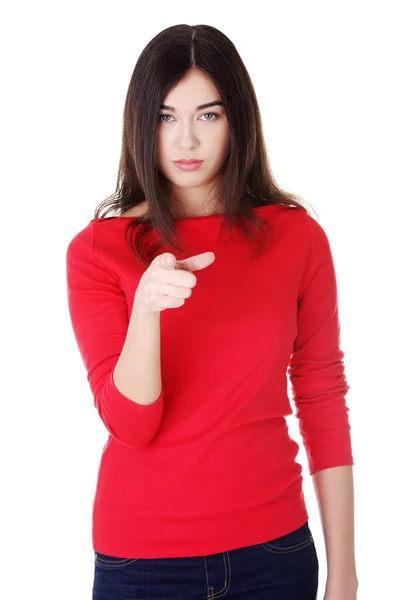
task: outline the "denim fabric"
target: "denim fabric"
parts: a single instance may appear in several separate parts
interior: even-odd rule
[[[232,600],[316,600],[317,596],[319,563],[313,538],[307,521],[303,526],[288,534],[267,542],[210,555],[193,557],[145,559],[115,557],[95,552],[93,593],[92,600],[213,600],[221,598]]]

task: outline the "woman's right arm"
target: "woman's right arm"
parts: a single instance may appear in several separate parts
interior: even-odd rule
[[[196,283],[196,276],[188,271],[206,268],[214,259],[213,253],[206,253],[177,262],[174,256],[167,253],[157,256],[142,276],[136,289],[130,319],[125,294],[119,284],[118,276],[105,267],[94,251],[94,234],[95,220],[69,242],[66,258],[67,296],[73,332],[87,373],[87,377],[99,415],[110,434],[120,443],[135,449],[143,449],[155,436],[162,422],[164,401],[160,364],[160,310],[182,306],[191,294],[191,289]],[[172,260],[172,264],[167,264],[168,255]]]
[[[119,358],[114,369],[114,382],[118,390],[129,399],[141,405],[148,406],[154,403],[160,396],[162,389],[160,357],[160,312],[149,312],[134,302],[128,327],[126,338]]]
[[[121,444],[134,449],[143,449],[152,441],[162,422],[164,401],[162,388],[160,388],[159,343],[159,315],[132,309],[130,319],[125,294],[121,288],[118,276],[104,267],[94,250],[94,238],[95,220],[73,238],[68,246],[66,256],[66,276],[68,304],[72,327],[76,342],[81,355],[96,408],[100,417],[111,436]],[[114,368],[117,368],[117,383],[113,379]],[[152,363],[154,368],[146,371]],[[135,374],[143,374],[143,379]]]

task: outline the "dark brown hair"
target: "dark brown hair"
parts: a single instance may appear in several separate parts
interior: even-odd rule
[[[255,207],[268,204],[281,204],[291,207],[299,207],[309,214],[303,199],[278,187],[271,172],[263,136],[260,112],[252,82],[238,51],[228,37],[212,26],[179,24],[163,30],[148,43],[139,56],[130,80],[124,107],[122,145],[116,191],[100,203],[95,210],[95,218],[103,218],[110,210],[117,209],[118,216],[147,199],[149,212],[126,223],[125,240],[141,262],[147,267],[155,257],[160,244],[154,244],[146,249],[146,236],[152,230],[157,232],[163,245],[183,252],[175,238],[175,220],[168,198],[166,182],[156,163],[156,139],[161,105],[166,94],[193,68],[199,69],[211,78],[221,96],[230,128],[230,151],[219,173],[218,191],[223,214],[223,228],[231,229],[236,222],[249,239],[259,242],[251,232],[251,224],[262,230],[268,224],[251,210]],[[134,243],[131,234],[137,228]]]

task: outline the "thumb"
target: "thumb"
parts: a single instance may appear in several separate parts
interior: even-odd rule
[[[166,268],[175,269],[176,265],[176,257],[171,253],[165,253],[162,258],[163,258],[162,262],[162,266],[165,266]]]

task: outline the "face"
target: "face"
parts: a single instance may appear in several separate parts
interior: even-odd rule
[[[168,186],[172,199],[177,201],[185,209],[185,214],[200,214],[200,204],[216,181],[219,172],[229,152],[230,146],[230,130],[224,107],[219,104],[202,108],[198,106],[216,101],[222,102],[219,92],[207,75],[195,68],[164,97],[162,105],[171,107],[160,109],[157,133],[157,166],[168,181]],[[198,169],[187,171],[179,169],[174,162],[182,159],[195,159],[203,162]]]

